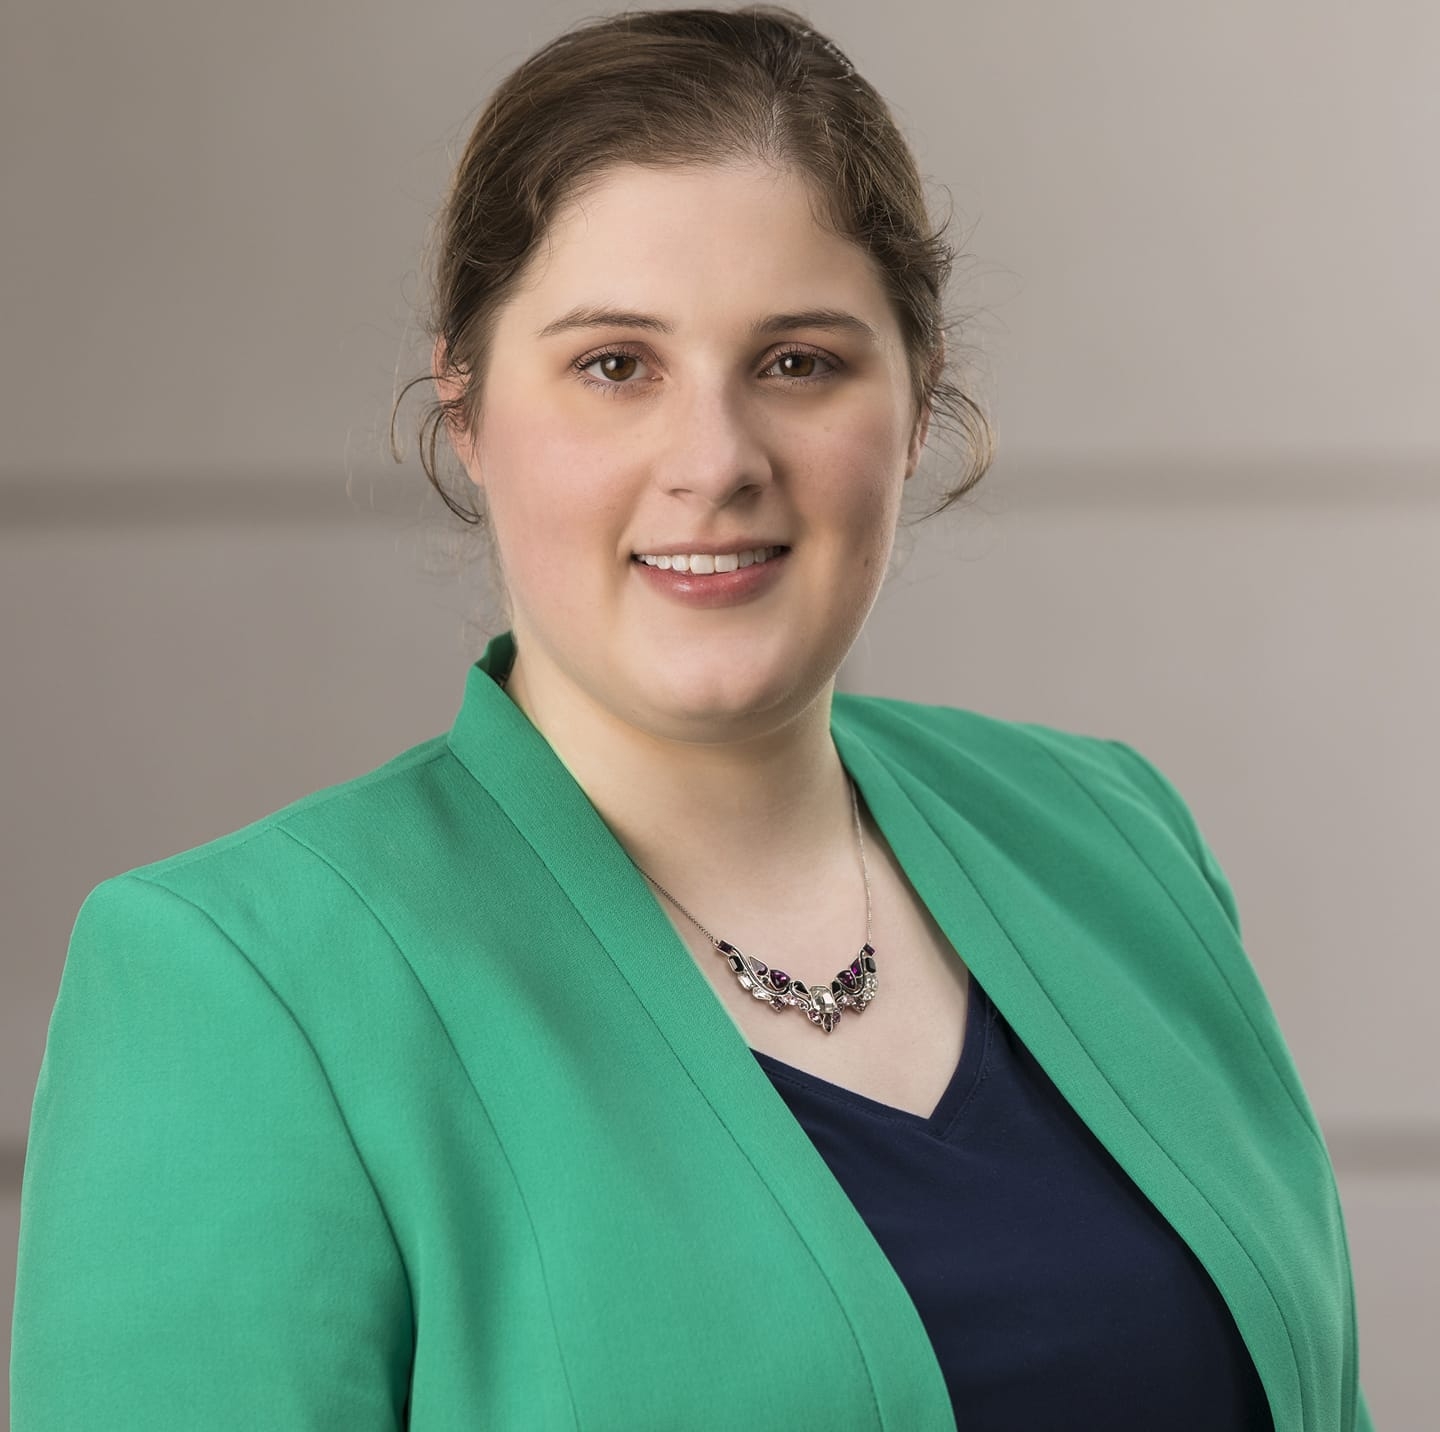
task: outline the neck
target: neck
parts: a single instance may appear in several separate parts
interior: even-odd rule
[[[833,681],[804,709],[765,730],[726,741],[694,742],[668,740],[640,729],[573,689],[557,690],[517,658],[505,687],[509,695],[543,735],[636,865],[704,921],[706,910],[724,910],[742,898],[749,907],[784,909],[831,881],[859,889],[855,821],[849,782],[829,731]]]

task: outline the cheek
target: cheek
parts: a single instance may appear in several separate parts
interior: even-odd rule
[[[871,422],[848,425],[831,433],[813,469],[824,506],[834,513],[852,538],[864,538],[860,546],[879,548],[887,543],[890,517],[898,508],[903,485],[905,453],[891,416],[878,413]]]
[[[478,456],[487,500],[506,567],[516,577],[586,551],[593,562],[597,540],[618,529],[623,512],[621,476],[608,471],[591,432],[567,426],[552,406],[542,411],[516,403],[496,406],[500,415],[486,423]]]

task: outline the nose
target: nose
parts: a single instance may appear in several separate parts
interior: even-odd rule
[[[675,424],[658,465],[656,477],[667,493],[718,509],[756,496],[775,481],[772,457],[761,427],[762,419],[733,388],[719,380],[694,383],[682,401],[671,405],[666,420]]]

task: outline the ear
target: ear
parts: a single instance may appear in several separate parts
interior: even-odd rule
[[[909,445],[905,475],[907,482],[917,469],[922,455],[934,409],[928,404],[919,415]],[[938,379],[944,368],[946,353],[944,334],[940,335],[940,348],[930,364],[928,377],[932,384]]]
[[[437,336],[432,351],[431,367],[438,397],[442,402],[451,403],[462,397],[465,391],[463,383],[448,363],[448,354],[443,336]],[[448,439],[470,478],[477,486],[481,485],[472,435],[447,421],[445,427]]]
[[[905,473],[905,481],[909,480],[917,470],[924,447],[929,428],[932,410],[927,406],[920,416],[910,442]]]

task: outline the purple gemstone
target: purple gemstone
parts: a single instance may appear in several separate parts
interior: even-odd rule
[[[862,972],[860,961],[858,957],[850,967],[850,972],[857,978],[861,976]]]
[[[857,983],[856,974],[852,969],[848,969],[839,973],[839,978],[842,984],[848,989],[853,989]]]
[[[790,978],[787,973],[780,970],[772,968],[769,972],[769,980],[772,986],[780,990],[784,990],[790,982]]]

